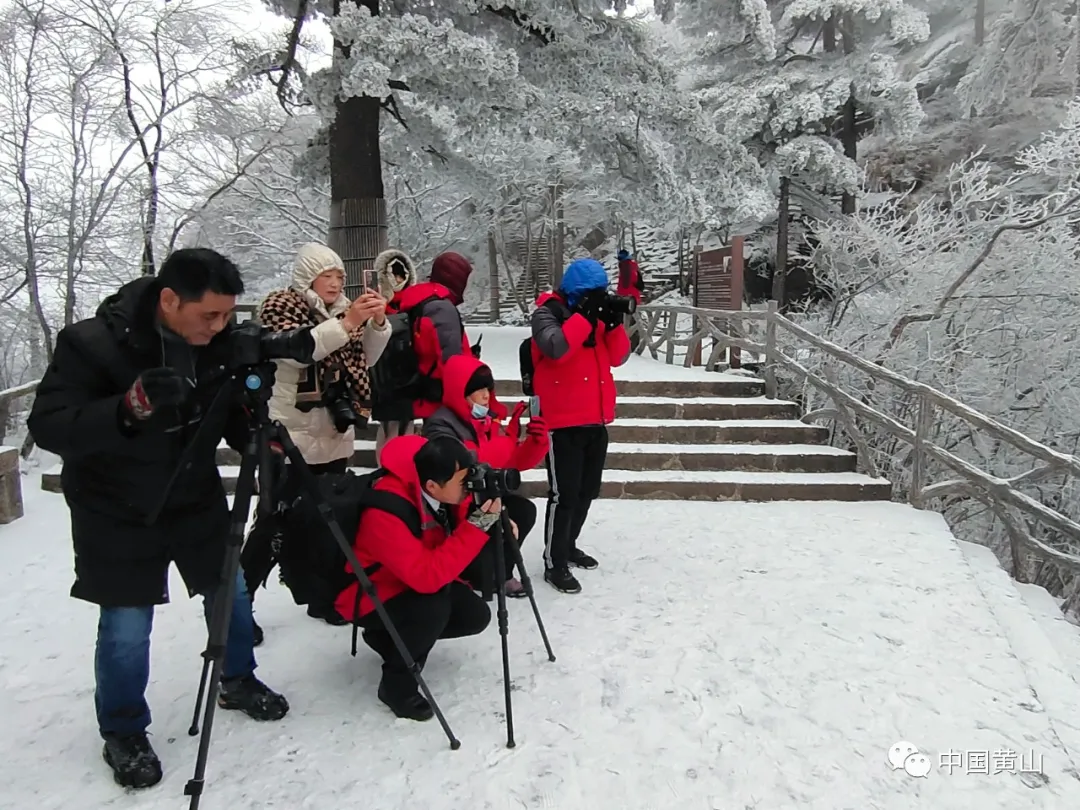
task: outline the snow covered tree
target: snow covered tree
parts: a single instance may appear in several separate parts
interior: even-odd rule
[[[963,104],[962,112],[980,114],[991,112],[1016,99],[1029,97],[1041,86],[1065,86],[1069,93],[1077,93],[1077,65],[1080,30],[1076,3],[1063,0],[1010,0],[1006,8],[992,23],[987,39],[977,51],[957,89],[957,96]]]
[[[803,324],[860,355],[927,384],[1045,444],[1073,455],[1080,449],[1080,372],[1074,360],[1080,311],[1080,281],[1069,270],[1080,258],[1080,178],[1080,102],[1073,102],[1064,125],[1014,157],[1012,172],[998,181],[999,169],[977,152],[951,169],[944,195],[925,196],[914,205],[902,196],[857,216],[816,224],[816,267],[840,293],[832,308],[805,320]],[[1030,472],[1032,459],[1006,443],[980,438],[965,422],[942,415],[935,422],[934,442],[1003,480]],[[946,515],[961,538],[991,544],[1019,579],[1032,575],[1022,557],[1013,554],[1005,526],[964,497],[946,501]],[[868,386],[862,373],[835,367],[821,372],[878,409],[912,425],[913,401],[901,392]],[[910,474],[910,457],[886,434],[864,424],[879,471],[903,485]],[[1077,519],[1079,499],[1074,481],[1031,476],[1024,489],[1033,497]],[[1064,587],[1055,565],[1043,569],[1041,582],[1057,594]],[[1057,544],[1051,532],[1042,539]]]
[[[797,0],[768,4],[763,0],[685,0],[677,6],[677,23],[694,42],[696,58],[687,66],[685,80],[712,114],[717,129],[728,138],[749,145],[769,174],[778,198],[776,268],[773,296],[783,301],[783,280],[786,267],[788,203],[792,183],[818,193],[844,195],[844,213],[852,213],[860,175],[856,161],[860,114],[898,139],[912,135],[922,117],[915,84],[903,78],[893,55],[903,44],[925,40],[930,32],[925,14],[899,0],[851,3],[847,0]]]
[[[331,184],[341,192],[332,191],[333,206],[366,210],[377,219],[382,188],[377,157],[380,110],[406,128],[410,143],[430,156],[434,166],[471,168],[467,155],[479,140],[493,132],[543,151],[552,143],[584,164],[603,166],[605,185],[640,213],[665,214],[666,218],[721,223],[759,212],[768,204],[759,167],[741,144],[731,142],[712,126],[696,101],[676,90],[674,73],[656,56],[645,25],[626,13],[626,3],[595,0],[523,0],[511,3],[494,0],[413,0],[293,2],[271,4],[297,20],[316,13],[327,17],[336,43],[333,67],[306,78],[305,90],[330,127]],[[345,137],[356,139],[347,148],[350,166],[339,166],[335,155],[346,153]],[[367,226],[378,232],[382,224],[370,221]]]

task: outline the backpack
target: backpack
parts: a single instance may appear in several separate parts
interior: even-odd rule
[[[532,351],[534,340],[531,335],[521,342],[518,352],[519,360],[519,370],[523,395],[530,397],[535,395],[534,384],[535,364]],[[541,306],[546,307],[557,314],[562,323],[569,318],[570,312],[560,300],[550,298]]]
[[[414,345],[417,323],[425,306],[432,301],[440,300],[439,296],[431,296],[419,302],[410,309],[387,316],[391,329],[391,335],[379,360],[368,369],[374,404],[400,401],[410,402],[424,398],[425,386],[432,369],[421,371]],[[459,317],[459,325],[463,334],[465,329]]]
[[[305,491],[290,505],[285,514],[285,529],[279,559],[282,580],[289,589],[296,604],[332,604],[337,597],[359,575],[346,571],[348,559],[323,519],[319,503],[314,502]],[[387,473],[382,469],[361,475],[351,472],[320,475],[316,477],[322,502],[327,505],[350,547],[354,541],[363,512],[370,508],[387,512],[401,519],[418,540],[422,535],[421,518],[418,508],[407,499],[396,494],[374,490],[373,485]],[[382,567],[377,563],[363,569],[369,577]]]

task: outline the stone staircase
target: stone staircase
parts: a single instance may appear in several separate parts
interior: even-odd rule
[[[856,473],[855,455],[826,445],[828,429],[799,421],[795,403],[766,399],[761,379],[717,374],[717,379],[671,380],[620,380],[616,422],[609,426],[610,444],[601,498],[727,501],[830,500],[842,501],[889,500],[891,483]],[[359,434],[351,466],[362,472],[375,467],[375,429],[374,424]],[[234,491],[240,461],[238,453],[223,445],[217,453],[228,492]],[[547,497],[546,471],[541,467],[524,473],[521,493],[529,497]],[[501,400],[511,404],[522,399],[520,381],[504,379],[496,383]],[[59,468],[42,475],[43,489],[60,491]]]
[[[826,445],[827,429],[799,421],[795,403],[765,399],[762,380],[724,376],[716,380],[620,381],[616,421],[609,426],[610,442],[602,498],[644,499],[773,501],[778,500],[889,500],[891,483],[855,473],[855,455]],[[374,468],[375,429],[373,425],[359,435],[351,464],[360,471]],[[522,494],[531,497],[546,497],[546,474],[542,467],[523,474]],[[240,460],[236,452],[223,446],[218,453],[228,489],[233,490]],[[503,379],[496,384],[501,400],[512,404],[522,397],[519,381]]]

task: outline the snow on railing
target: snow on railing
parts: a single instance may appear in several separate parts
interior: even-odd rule
[[[960,503],[974,501],[982,504],[1004,530],[1012,559],[1013,576],[1025,581],[1025,551],[1039,560],[1039,574],[1043,563],[1050,561],[1070,572],[1072,582],[1059,581],[1058,591],[1075,589],[1074,600],[1080,595],[1080,523],[1065,511],[1080,511],[1080,498],[1064,497],[1064,482],[1056,493],[1030,495],[1020,489],[1059,475],[1070,481],[1080,480],[1080,458],[1053,449],[927,385],[900,375],[822,338],[780,314],[771,300],[766,311],[725,311],[653,304],[641,307],[632,330],[638,335],[635,351],[668,362],[717,369],[726,355],[728,368],[740,366],[740,351],[757,355],[768,398],[778,398],[779,378],[785,376],[786,387],[804,387],[793,397],[806,407],[805,421],[821,419],[834,423],[834,442],[841,430],[857,455],[861,471],[879,476],[884,465],[896,491],[918,508],[934,508],[954,517]],[[988,457],[1001,458],[1000,446],[1013,449],[1008,461],[1026,468],[1009,475],[996,474],[979,467]],[[877,388],[885,383],[900,392],[892,415],[869,403],[883,396]],[[952,431],[948,441],[937,442],[945,420],[961,422],[964,428]],[[945,472],[945,480],[929,483],[934,472]],[[827,407],[812,408],[814,398],[827,400]],[[875,462],[875,452],[888,460],[883,466]],[[976,531],[974,540],[988,544]]]

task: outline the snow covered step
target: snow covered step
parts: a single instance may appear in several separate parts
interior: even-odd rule
[[[1005,641],[1025,672],[1030,692],[1026,708],[1032,712],[1044,714],[1053,734],[1053,738],[1038,741],[1044,748],[1035,750],[1060,761],[1067,760],[1074,777],[1080,770],[1080,687],[1069,667],[1072,662],[1064,661],[1045,632],[1046,623],[1037,620],[1011,578],[1001,567],[994,553],[987,547],[959,540],[957,544],[967,562],[970,573],[986,602],[987,607],[1000,626]],[[1059,750],[1045,750],[1051,745]]]
[[[619,396],[646,397],[652,396],[675,398],[712,397],[758,397],[764,395],[764,383],[759,378],[717,374],[715,380],[695,378],[691,379],[616,379],[616,385]],[[523,396],[519,379],[500,379],[495,383],[499,397],[505,399]],[[657,363],[659,370],[685,371],[680,368],[667,366]],[[698,372],[704,377],[706,372]]]
[[[848,501],[887,500],[891,497],[891,484],[886,480],[873,478],[852,472],[824,473],[749,472],[741,471],[640,470],[607,469],[605,473],[601,499],[741,501],[822,500]],[[523,473],[520,494],[532,498],[544,498],[547,493],[547,479],[545,470],[537,469]],[[234,490],[239,467],[222,467],[221,472],[228,491]],[[357,473],[366,472],[370,468],[356,467]]]
[[[674,420],[668,419],[627,418],[618,420],[608,427],[611,443],[645,443],[697,445],[747,443],[774,444],[823,444],[829,433],[826,428],[791,419],[741,419],[719,420],[695,419]]]
[[[791,419],[798,416],[798,407],[795,403],[758,396],[736,397],[676,397],[618,396],[615,419],[634,418],[665,419],[706,419],[710,420],[733,419]]]
[[[612,443],[609,447],[606,465],[611,469],[634,470],[718,470],[832,472],[854,471],[856,462],[855,456],[847,451],[825,445],[801,444],[692,444]],[[375,441],[357,441],[351,463],[357,467],[375,467]],[[240,455],[226,446],[218,449],[218,463],[223,466],[239,466]]]
[[[608,469],[631,470],[724,470],[798,472],[848,472],[856,469],[856,457],[852,453],[825,445],[799,444],[708,444],[701,445],[661,444],[628,444],[612,443],[608,447],[607,465]]]

